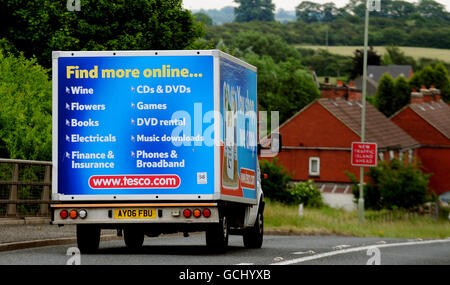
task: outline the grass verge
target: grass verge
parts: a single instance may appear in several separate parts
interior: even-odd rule
[[[290,206],[271,201],[266,201],[266,207],[264,213],[265,230],[288,232],[294,234],[331,234],[352,236],[371,237],[408,238],[440,239],[450,237],[450,221],[441,219],[437,220],[427,216],[410,215],[406,213],[402,214],[395,213],[391,215],[389,212],[369,211],[365,212],[365,222],[363,226],[358,223],[358,212],[347,212],[343,210],[324,207],[320,209],[310,208],[305,208],[303,217],[299,217],[298,212],[298,206]]]

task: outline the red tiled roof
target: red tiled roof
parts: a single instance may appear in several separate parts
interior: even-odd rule
[[[375,108],[370,103],[366,103],[366,120],[365,131],[366,141],[377,143],[378,148],[403,148],[409,148],[420,144]],[[345,125],[360,136],[361,134],[361,120],[362,106],[359,101],[348,101],[342,98],[338,98],[335,100],[324,98],[320,98],[318,102]]]
[[[419,104],[415,103],[409,105],[411,109],[446,137],[450,140],[450,106],[445,103],[432,101],[433,102]]]

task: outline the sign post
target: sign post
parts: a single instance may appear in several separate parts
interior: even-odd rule
[[[361,142],[365,142],[365,124],[366,104],[367,70],[367,60],[368,38],[369,16],[369,12],[374,10],[379,11],[381,10],[380,4],[380,0],[367,0],[365,12],[365,21],[364,44],[364,49],[363,72],[362,97],[362,107],[361,130]],[[360,186],[359,184],[360,193],[358,203],[359,220],[360,224],[364,224],[364,195],[363,191],[364,179],[364,166],[360,166]]]
[[[364,167],[371,167],[377,165],[377,143],[352,142],[352,152],[351,156],[352,160],[351,162],[353,166],[360,166],[360,182],[359,186],[360,194],[358,201],[359,222],[362,224],[364,223],[364,196],[363,198],[364,193],[363,189],[364,183]]]

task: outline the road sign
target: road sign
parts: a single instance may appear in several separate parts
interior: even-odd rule
[[[369,167],[378,165],[377,164],[377,144],[375,143],[371,143],[353,142],[352,145],[352,153],[351,158],[352,156],[351,164],[354,166],[365,166]]]

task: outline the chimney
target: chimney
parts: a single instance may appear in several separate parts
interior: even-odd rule
[[[423,102],[425,103],[429,103],[433,101],[433,96],[431,91],[427,89],[426,90],[426,86],[422,85],[420,90],[420,93],[424,94],[423,95]]]
[[[417,90],[415,89],[413,89],[411,95],[411,104],[419,104],[423,103],[423,94],[421,92],[417,92]]]
[[[354,100],[358,101],[362,101],[362,95],[361,90],[356,88],[354,83],[353,81],[349,83],[348,94],[348,101],[354,101]]]
[[[325,84],[321,85],[320,89],[321,93],[321,98],[328,98],[336,100],[336,98],[345,98],[347,95],[347,87],[343,86],[342,81],[339,80],[337,85]]]
[[[431,92],[432,96],[433,97],[435,102],[440,102],[441,100],[441,95],[439,94],[441,94],[440,90],[435,88],[434,85],[431,85],[429,91]]]

